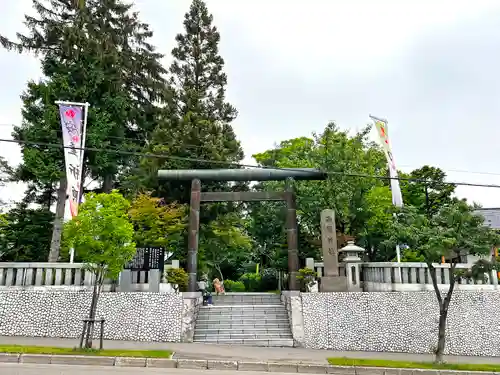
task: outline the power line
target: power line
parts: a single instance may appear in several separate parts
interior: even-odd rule
[[[0,139],[0,142],[23,144],[29,146],[42,146],[51,148],[68,149],[72,149],[88,151],[109,153],[150,158],[164,159],[202,163],[230,166],[241,168],[277,169],[292,171],[297,170],[294,168],[288,168],[264,166],[244,164],[226,161],[201,159],[200,158],[182,157],[170,155],[137,152],[89,147],[71,147],[58,144],[8,139]],[[423,183],[429,183],[429,181],[424,179],[407,178],[403,177],[394,178],[389,176],[381,176],[371,175],[353,172],[344,172],[324,171],[325,174],[333,176],[341,176],[376,179],[383,180],[394,180]],[[482,184],[462,182],[444,182],[444,184],[459,186],[484,187],[491,188],[500,188],[500,185],[490,184]]]
[[[121,140],[130,142],[139,149],[147,145],[147,143],[144,139],[126,137],[112,136],[107,136],[106,138]],[[468,170],[454,169],[441,169],[445,172],[472,174],[481,175],[500,176],[500,173],[494,172],[472,171]],[[186,148],[191,148],[198,149],[204,147],[200,145],[186,144],[181,145]],[[400,163],[399,167],[408,168],[420,168],[415,165],[401,165]],[[0,125],[0,127],[13,127],[18,125],[4,123]],[[51,129],[51,131],[55,131],[58,135],[62,135],[62,130]]]

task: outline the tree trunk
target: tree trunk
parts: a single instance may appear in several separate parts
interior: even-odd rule
[[[105,175],[103,183],[103,189],[102,187],[103,193],[111,193],[111,192],[113,188],[113,176],[112,174],[109,174]]]
[[[221,282],[224,282],[224,279],[220,266],[216,264],[214,264],[214,266],[220,275],[221,277]]]
[[[61,177],[57,195],[57,200],[56,211],[53,228],[50,251],[49,253],[48,262],[57,262],[59,258],[60,252],[61,242],[61,238],[64,219],[65,207],[67,192],[67,180],[65,176]]]
[[[96,273],[96,279],[94,284],[92,298],[89,315],[89,320],[85,334],[85,348],[90,349],[92,348],[92,343],[94,334],[95,320],[98,300],[102,289],[102,285],[104,277],[104,273],[105,272],[101,271]]]
[[[436,350],[435,355],[435,363],[443,363],[443,358],[446,340],[446,323],[448,311],[447,306],[445,309],[444,303],[440,308],[440,312],[438,330],[438,341]]]
[[[438,331],[438,341],[436,350],[435,355],[435,363],[442,363],[445,361],[443,360],[446,341],[446,325],[448,313],[449,306],[456,283],[456,278],[454,274],[456,266],[456,264],[452,262],[450,269],[450,283],[448,291],[444,299],[443,300],[439,290],[437,281],[436,272],[435,268],[432,265],[428,265],[431,271],[431,277],[438,301],[440,310],[439,316]]]

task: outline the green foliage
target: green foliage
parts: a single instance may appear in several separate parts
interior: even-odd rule
[[[152,197],[150,193],[140,193],[132,202],[128,213],[135,230],[134,235],[134,242],[141,247],[161,247],[165,248],[167,252],[173,254],[176,259],[182,259],[184,254],[183,243],[183,238],[186,228],[186,207],[175,203],[167,204],[161,199]]]
[[[224,279],[224,287],[226,292],[244,292],[245,290],[245,284],[241,281],[234,281],[226,279],[225,281]]]
[[[214,220],[202,225],[199,240],[200,262],[205,271],[210,272],[212,277],[219,277],[223,280],[224,276],[222,271],[224,267],[241,265],[248,258],[248,254],[251,250],[252,246],[251,240],[244,231],[242,220],[234,214],[229,214],[221,215]]]
[[[317,273],[312,269],[306,267],[299,270],[299,274],[297,276],[297,280],[298,280],[302,283],[304,291],[308,291],[308,287],[309,288],[313,285],[316,280],[317,277]]]
[[[242,281],[245,287],[245,290],[249,292],[256,292],[261,291],[261,277],[259,274],[253,273],[245,273],[240,277],[240,281]]]
[[[446,176],[445,172],[438,168],[425,165],[427,166],[412,171],[409,175],[402,174],[401,177],[405,177],[418,180],[416,181],[401,181],[401,187],[403,196],[403,200],[406,205],[410,205],[417,208],[420,213],[424,213],[432,216],[436,214],[442,206],[455,202],[456,198],[453,197],[456,186],[445,182]],[[427,187],[428,196],[428,204],[427,204],[425,192]]]
[[[213,24],[213,17],[209,12],[204,1],[193,0],[183,22],[184,31],[176,36],[177,45],[172,51],[173,61],[170,67],[170,82],[169,97],[163,118],[159,122],[148,148],[151,152],[178,157],[191,158],[190,160],[143,159],[143,175],[136,178],[138,184],[155,190],[157,196],[163,196],[170,200],[184,203],[189,201],[189,184],[173,182],[163,183],[158,187],[156,175],[158,169],[172,169],[217,168],[222,167],[193,160],[200,159],[234,162],[242,161],[243,151],[230,124],[237,116],[237,110],[226,101],[225,94],[227,82],[227,77],[223,70],[225,62],[219,53],[220,34]],[[228,187],[228,183],[205,183],[204,188],[210,191],[217,188]],[[211,215],[208,219],[213,219],[215,215]]]
[[[134,234],[133,225],[129,222],[127,214],[130,205],[128,201],[114,190],[111,194],[89,194],[85,202],[80,207],[78,216],[64,225],[64,237],[70,247],[71,245],[86,264],[87,268],[97,275],[116,279],[126,264],[132,259],[136,251],[133,239]]]
[[[61,135],[59,117],[54,101],[58,100],[87,101],[91,103],[87,133],[87,146],[125,150],[133,147],[126,138],[142,138],[151,132],[151,124],[158,112],[154,101],[160,98],[165,89],[166,82],[162,76],[166,71],[160,64],[161,55],[155,52],[148,40],[152,35],[147,24],[142,23],[131,9],[132,5],[119,0],[89,1],[77,11],[62,0],[48,1],[33,1],[37,16],[25,16],[28,34],[19,36],[17,43],[1,38],[4,47],[21,51],[35,51],[40,57],[44,79],[38,82],[29,82],[27,90],[23,95],[23,126],[14,130],[14,138],[51,143]],[[23,149],[23,165],[32,176],[32,181],[57,182],[62,173],[63,153],[60,149],[35,148],[25,145]],[[132,160],[132,156],[88,151],[86,155],[87,172],[97,179],[106,180],[105,190],[109,191],[115,174]],[[134,123],[134,129],[123,125]]]
[[[273,290],[277,290],[279,281],[278,278],[278,272],[276,269],[272,268],[266,268],[261,271],[260,276],[261,274],[261,279],[260,288],[262,292],[272,291]]]
[[[389,206],[379,208],[375,202],[380,195],[386,197],[389,189],[382,190],[386,182],[376,179],[370,179],[345,175],[353,172],[378,176],[384,176],[387,172],[386,160],[378,146],[367,139],[371,128],[366,128],[352,137],[346,132],[342,131],[333,123],[329,123],[321,134],[314,134],[312,138],[302,137],[284,141],[272,149],[253,156],[260,165],[287,168],[301,167],[308,168],[316,168],[330,173],[326,181],[297,181],[294,185],[297,195],[297,213],[300,226],[300,257],[304,259],[306,254],[317,258],[320,245],[320,211],[326,208],[335,209],[337,229],[341,234],[350,235],[363,239],[364,243],[376,247],[381,241],[381,236],[387,220],[390,216]],[[284,242],[283,219],[284,213],[282,206],[264,204],[251,206],[249,230],[261,249],[266,241],[266,237],[271,237],[272,251],[276,251]],[[279,182],[265,182],[258,187],[264,190],[284,190],[284,184]],[[374,233],[367,233],[367,227],[371,227]]]
[[[50,244],[52,224],[54,217],[53,213],[43,208],[34,209],[28,208],[26,203],[20,203],[6,213],[0,215],[0,261],[27,262],[46,262],[50,248]]]
[[[417,251],[413,251],[410,249],[406,249],[402,251],[401,257],[401,261],[404,262],[423,262],[425,261],[425,257]],[[394,261],[398,261],[395,259],[391,260]]]
[[[437,213],[432,216],[420,213],[420,209],[413,207],[405,207],[399,215],[395,227],[393,241],[406,244],[427,262],[440,311],[440,315],[438,331],[438,342],[436,350],[436,362],[442,363],[445,344],[446,321],[450,302],[455,286],[460,279],[471,278],[483,280],[488,272],[494,269],[499,269],[497,260],[482,259],[468,270],[457,269],[457,258],[464,254],[478,255],[486,257],[491,254],[491,249],[500,243],[500,236],[494,231],[484,225],[484,218],[474,212],[474,208],[463,201],[457,201],[451,204],[441,207]],[[451,260],[448,292],[444,296],[438,284],[440,283],[437,278],[435,264],[440,262],[442,256]]]
[[[29,188],[25,201],[29,203],[40,203],[49,209],[55,198],[54,194],[57,184],[62,185],[65,175],[63,150],[59,148],[32,145],[31,142],[48,143],[52,144],[62,136],[58,110],[55,101],[60,100],[90,103],[86,139],[86,147],[126,151],[137,151],[137,142],[142,143],[150,134],[160,111],[158,105],[166,91],[165,70],[160,63],[161,57],[147,41],[152,35],[147,24],[140,22],[137,13],[132,11],[132,4],[126,4],[120,0],[90,1],[78,1],[85,6],[70,6],[66,0],[32,0],[36,15],[26,15],[24,23],[28,32],[17,34],[17,42],[0,36],[0,42],[5,48],[22,53],[35,52],[40,60],[43,78],[37,81],[30,80],[21,98],[23,102],[21,126],[14,127],[13,139],[30,142],[21,144],[23,161],[15,173],[16,180],[26,182]],[[97,152],[86,150],[82,176],[102,183],[102,191],[110,193],[117,175],[129,171],[137,162],[135,155],[106,152]],[[57,259],[60,240],[60,222],[64,213],[65,192],[63,187],[59,192],[51,257]]]
[[[460,257],[464,251],[472,255],[487,255],[491,253],[491,248],[498,243],[498,235],[493,231],[484,225],[484,218],[474,212],[474,208],[470,206],[465,202],[461,201],[441,208],[436,215],[429,217],[424,214],[420,214],[418,209],[413,207],[407,207],[398,215],[398,219],[394,226],[397,240],[407,245],[424,258],[426,263],[440,263],[442,255],[449,259]]]
[[[166,272],[166,278],[167,282],[171,284],[174,288],[177,293],[180,289],[181,289],[185,288],[188,284],[188,275],[184,269],[182,268],[169,268]]]
[[[387,261],[394,251],[394,246],[386,246],[384,242],[391,234],[393,219],[394,207],[392,201],[392,194],[388,186],[376,186],[368,191],[364,198],[365,199],[364,216],[365,224],[358,234],[358,244],[366,249],[369,255],[370,261]]]

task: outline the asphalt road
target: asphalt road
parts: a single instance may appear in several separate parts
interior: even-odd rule
[[[137,374],[152,375],[161,374],[165,375],[166,373],[174,375],[213,375],[221,372],[212,370],[203,370],[165,369],[122,367],[108,367],[64,365],[16,364],[0,363],[0,374],[3,375],[100,375],[117,374],[128,375]],[[269,372],[251,372],[245,371],[244,375],[269,375]],[[224,375],[241,375],[243,372],[224,370]]]

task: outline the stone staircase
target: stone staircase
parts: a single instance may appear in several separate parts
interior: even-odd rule
[[[213,306],[204,306],[200,308],[195,327],[194,342],[259,346],[288,347],[293,347],[293,340],[287,312],[280,300],[280,295],[268,293],[228,293],[221,296],[213,296]]]

